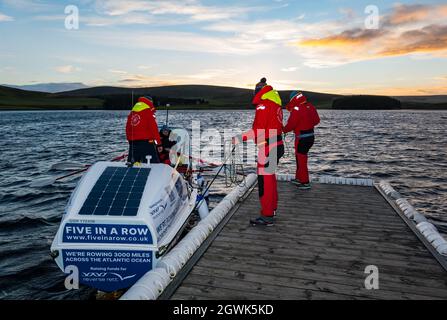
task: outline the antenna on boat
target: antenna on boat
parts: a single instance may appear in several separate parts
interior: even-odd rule
[[[166,105],[166,124],[167,128],[169,124],[169,109],[170,105],[168,102]]]

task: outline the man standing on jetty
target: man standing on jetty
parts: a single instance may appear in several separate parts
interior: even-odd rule
[[[284,154],[284,145],[282,137],[282,120],[283,122],[282,103],[279,94],[272,86],[268,86],[264,77],[256,87],[255,94],[252,102],[256,109],[255,119],[251,130],[232,139],[234,144],[253,139],[258,147],[257,171],[258,177],[258,185],[261,208],[260,216],[250,220],[250,223],[254,226],[274,226],[274,219],[278,205],[278,199],[277,184],[275,172],[280,159]]]
[[[296,165],[297,167],[295,180],[291,180],[299,189],[306,190],[311,188],[308,170],[308,153],[315,141],[314,132],[314,127],[320,123],[320,118],[316,109],[311,103],[307,101],[306,97],[300,92],[291,92],[290,101],[285,108],[291,113],[287,125],[283,128],[284,134],[294,130],[295,138],[295,143]]]
[[[126,127],[126,134],[129,145],[128,163],[132,165],[136,163],[147,163],[147,156],[151,156],[151,163],[160,163],[157,147],[161,142],[155,114],[156,110],[152,98],[148,96],[139,98],[138,103],[136,103],[128,117]]]

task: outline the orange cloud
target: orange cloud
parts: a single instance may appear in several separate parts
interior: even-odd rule
[[[324,47],[337,47],[356,46],[363,45],[372,41],[380,38],[384,36],[387,32],[384,30],[370,30],[362,29],[356,28],[358,29],[347,30],[337,35],[335,35],[317,39],[310,39],[304,40],[299,43],[300,46],[315,47],[321,46]]]
[[[382,56],[390,56],[403,55],[413,53],[430,53],[436,51],[440,51],[447,50],[447,26],[431,25],[418,30],[413,30],[402,33],[391,46],[386,47],[378,54]]]
[[[422,21],[426,20],[429,16],[433,8],[427,5],[404,5],[400,4],[395,7],[395,11],[391,15],[386,18],[386,24],[393,25],[397,25],[409,23],[413,23],[418,21]]]
[[[417,53],[428,53],[434,55],[447,56],[447,25],[444,25],[447,17],[447,5],[397,5],[390,14],[382,18],[381,29],[375,30],[357,28],[345,30],[341,32],[319,38],[305,39],[293,45],[306,49],[302,51],[303,55],[315,61],[321,60],[323,65],[328,65],[327,61],[331,58],[339,64],[370,59],[393,56],[399,56]]]

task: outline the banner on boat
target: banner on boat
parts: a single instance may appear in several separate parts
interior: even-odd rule
[[[151,233],[149,229],[146,225],[129,225],[107,224],[84,224],[68,223],[64,226],[63,233],[63,242],[68,243],[106,243],[129,244],[152,244],[153,242]]]
[[[74,266],[78,269],[79,282],[85,285],[93,287],[106,292],[109,292],[132,286],[135,282],[147,272],[152,269],[153,257],[153,253],[149,251],[99,250],[78,250],[62,250],[62,255],[64,268],[70,266]]]

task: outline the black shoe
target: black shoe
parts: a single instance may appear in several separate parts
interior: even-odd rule
[[[311,189],[311,184],[309,183],[304,183],[306,184],[301,183],[298,179],[294,179],[290,181],[292,182],[291,183],[298,187],[301,190],[307,190]]]
[[[310,190],[311,188],[311,184],[309,183],[303,184],[299,183],[301,184],[297,185],[298,189],[303,190]]]
[[[273,217],[265,217],[261,216],[250,220],[250,224],[253,226],[265,226],[269,227],[274,225]]]

